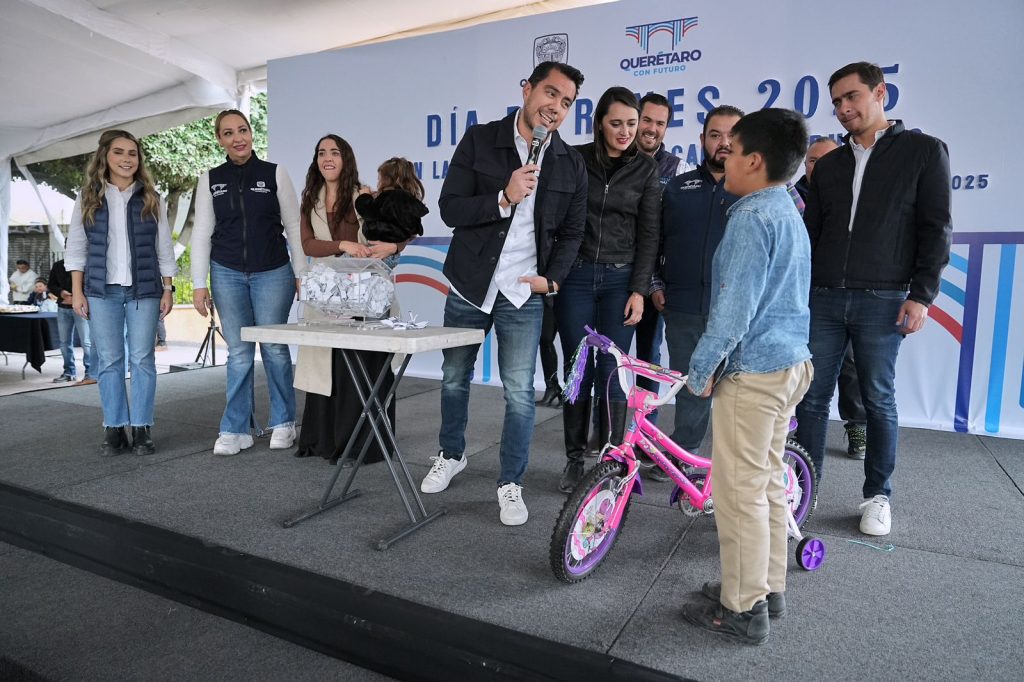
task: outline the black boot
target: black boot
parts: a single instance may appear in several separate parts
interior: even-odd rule
[[[586,457],[594,457],[599,456],[606,442],[601,440],[601,436],[599,422],[601,420],[595,418],[603,403],[600,399],[592,401],[593,409],[588,425],[589,437],[588,436]]]
[[[536,404],[539,406],[556,407],[561,407],[563,404],[562,388],[558,383],[557,376],[553,375],[546,380],[547,387],[543,396]]]
[[[623,402],[610,402],[610,418],[607,404],[602,398],[599,402],[600,430],[599,437],[602,444],[610,442],[613,446],[621,444],[626,423],[627,403]]]
[[[101,446],[101,456],[107,457],[119,455],[130,446],[123,427],[104,427],[104,440]]]
[[[149,426],[132,426],[133,455],[139,456],[152,455],[155,451],[155,447],[151,437]]]
[[[587,437],[588,427],[591,416],[591,400],[579,400],[575,403],[565,403],[563,407],[563,418],[564,436],[567,461],[559,482],[559,489],[563,492],[569,493],[573,490],[582,478],[584,471],[584,458],[587,447]]]

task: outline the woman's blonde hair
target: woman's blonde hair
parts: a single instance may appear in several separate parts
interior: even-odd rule
[[[90,161],[86,171],[86,180],[80,194],[83,224],[92,226],[95,221],[95,212],[103,203],[109,169],[106,158],[114,141],[121,138],[129,140],[136,145],[138,157],[138,166],[135,173],[135,180],[143,185],[143,205],[142,216],[158,220],[159,208],[159,198],[151,176],[145,165],[143,148],[137,139],[129,132],[122,130],[107,130],[101,134],[97,150]]]
[[[424,187],[417,176],[414,164],[402,157],[392,157],[380,165],[378,169],[382,186],[378,187],[379,191],[392,188],[402,189],[421,201],[425,195]]]

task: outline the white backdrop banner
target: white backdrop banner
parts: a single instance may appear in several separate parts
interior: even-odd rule
[[[845,63],[868,59],[886,71],[889,116],[946,141],[952,166],[954,249],[927,327],[903,343],[897,370],[897,395],[902,425],[1024,438],[1024,233],[1012,194],[1020,190],[1020,173],[1011,171],[1009,149],[1022,98],[1016,83],[1024,52],[1018,29],[1024,24],[1024,4],[1016,0],[982,0],[968,7],[959,0],[935,0],[926,4],[863,0],[849,16],[843,8],[814,1],[709,3],[668,0],[626,0],[616,3],[519,19],[381,44],[279,60],[269,63],[270,159],[283,164],[300,189],[319,137],[331,131],[352,143],[364,183],[375,184],[377,165],[393,155],[414,161],[427,190],[426,236],[405,250],[396,277],[403,310],[440,325],[447,283],[441,272],[450,233],[438,218],[437,199],[453,150],[468,126],[500,118],[522,103],[521,86],[537,62],[547,59],[564,60],[582,70],[587,80],[559,132],[572,145],[592,140],[592,113],[597,99],[608,86],[623,85],[641,95],[653,90],[668,97],[674,111],[665,144],[694,165],[700,161],[699,135],[706,111],[725,103],[749,111],[768,106],[795,108],[806,116],[812,136],[840,136],[844,132],[834,116],[826,83],[830,74]],[[477,380],[498,384],[495,348],[489,338],[482,348]],[[440,377],[440,354],[415,357],[409,371],[421,376]]]

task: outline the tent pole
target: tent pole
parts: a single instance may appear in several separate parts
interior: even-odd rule
[[[46,214],[49,225],[49,241],[50,249],[54,261],[64,258],[65,237],[58,226],[45,202],[39,189],[38,184],[29,170],[18,158],[15,158],[15,162],[22,176],[30,183]]]
[[[251,100],[253,89],[250,83],[240,84],[238,91],[237,108],[244,114],[247,119],[251,119]]]
[[[3,275],[0,279],[0,302],[7,303],[9,299],[8,264],[8,236],[11,211],[11,184],[12,180],[11,163],[11,158],[3,155],[0,159],[0,269]]]

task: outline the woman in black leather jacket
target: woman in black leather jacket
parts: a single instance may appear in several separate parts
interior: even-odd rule
[[[576,147],[583,157],[588,173],[588,207],[585,234],[577,259],[555,300],[555,312],[565,359],[571,357],[584,334],[584,325],[590,325],[624,349],[630,348],[634,327],[642,316],[644,296],[648,294],[659,242],[661,189],[656,162],[636,149],[636,136],[640,107],[631,90],[613,86],[600,97],[594,115],[594,142]],[[595,371],[588,365],[580,389],[580,399],[563,407],[563,416],[567,461],[559,489],[571,492],[582,476]],[[597,356],[597,393],[601,407],[601,442],[620,442],[626,412],[625,397],[613,376],[614,360],[605,353]]]

